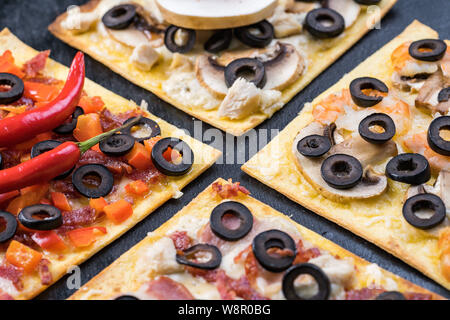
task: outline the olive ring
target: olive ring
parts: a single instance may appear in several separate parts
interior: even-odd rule
[[[215,269],[221,265],[222,255],[220,251],[216,246],[208,244],[197,244],[182,251],[182,253],[176,253],[176,260],[179,264],[186,265],[191,267],[203,269],[207,270],[211,270]],[[194,261],[190,259],[191,257],[195,258],[195,255],[200,252],[209,253],[209,260],[205,261]]]
[[[297,144],[297,149],[299,153],[306,157],[310,157],[314,158],[321,157],[329,151],[331,147],[331,142],[329,138],[322,135],[310,135],[301,139]]]
[[[424,40],[419,40],[412,43],[409,47],[409,52],[410,56],[418,60],[432,62],[441,60],[444,56],[447,49],[447,45],[443,40],[435,39],[422,39]],[[422,50],[427,49],[429,50]]]
[[[114,183],[114,178],[112,174],[104,165],[98,164],[89,164],[78,167],[74,172],[72,176],[72,181],[73,185],[78,192],[84,196],[88,198],[98,198],[106,196],[112,191]],[[90,188],[84,184],[83,179],[88,176],[94,176],[99,178],[100,182],[98,186]]]
[[[52,230],[58,228],[63,224],[63,220],[61,212],[59,209],[53,206],[45,204],[38,204],[34,205],[28,206],[22,209],[19,214],[18,217],[19,222],[24,226],[31,229],[38,230]],[[35,218],[34,216],[40,214],[46,216],[42,219]]]
[[[228,64],[225,68],[225,81],[228,88],[232,86],[237,79],[241,77],[245,77],[247,75],[251,75],[254,77],[251,79],[246,79],[251,82],[255,84],[255,86],[259,88],[263,88],[266,82],[266,75],[265,68],[263,63],[257,59],[253,58],[241,58],[235,60]]]
[[[280,272],[285,270],[291,266],[296,256],[296,246],[294,240],[286,233],[282,231],[273,229],[273,230],[264,231],[256,236],[253,240],[252,247],[253,253],[258,262],[267,270],[274,272]],[[271,248],[287,249],[292,251],[291,255],[278,256],[267,252]]]
[[[4,228],[0,233],[0,243],[3,243],[11,239],[15,234],[17,230],[18,224],[15,216],[12,214],[8,212],[4,211],[0,211],[0,218],[4,219],[5,224]]]
[[[450,87],[448,87],[441,90],[438,95],[438,102],[444,102],[449,101],[450,97]]]
[[[70,134],[73,132],[76,127],[77,123],[77,120],[79,116],[84,114],[84,110],[80,107],[78,105],[72,115],[72,119],[71,122],[63,124],[53,129],[53,132],[63,135]]]
[[[167,28],[165,32],[164,41],[165,45],[169,51],[173,52],[184,53],[188,52],[194,47],[196,39],[196,30],[182,28],[172,25]],[[188,39],[186,43],[180,46],[175,42],[175,38],[176,32],[181,29],[188,33]]]
[[[412,153],[404,153],[398,155],[394,157],[387,163],[386,168],[386,175],[392,180],[410,184],[413,185],[419,185],[425,183],[430,179],[431,175],[431,169],[428,161],[425,157],[420,154]]]
[[[118,30],[122,29],[126,29],[134,20],[137,14],[135,5],[130,4],[123,4],[114,7],[107,11],[102,18],[102,23],[108,28]]]
[[[180,176],[186,174],[191,168],[194,162],[194,154],[192,150],[187,143],[177,138],[168,137],[160,140],[153,146],[151,154],[151,158],[153,163],[158,170],[164,174],[170,176]],[[181,154],[182,158],[181,163],[173,163],[165,159],[163,155],[165,151],[170,148],[177,151]]]
[[[397,291],[387,291],[380,294],[376,297],[376,300],[406,300],[405,296],[401,293]]]
[[[228,201],[220,204],[214,208],[210,216],[210,227],[214,234],[220,238],[229,241],[235,241],[240,239],[244,237],[249,233],[253,226],[253,216],[249,209],[244,205],[238,202],[232,201]],[[229,228],[223,223],[223,219],[226,214],[231,214],[238,218],[240,222],[239,226],[234,229]]]
[[[450,141],[445,139],[440,135],[441,131],[446,130],[450,130],[450,116],[440,116],[442,117],[435,118],[430,124],[427,135],[428,144],[432,150],[442,155],[446,156],[450,156]]]
[[[287,270],[283,277],[282,283],[282,287],[283,293],[286,299],[291,300],[326,300],[330,297],[331,286],[330,281],[328,277],[321,268],[313,264],[309,263],[301,263],[293,266]],[[313,277],[318,286],[318,292],[313,296],[309,298],[304,298],[298,295],[296,291],[294,283],[295,283],[296,278],[301,275],[308,275]]]
[[[358,128],[360,136],[365,140],[371,143],[378,144],[382,144],[388,141],[393,138],[396,132],[395,124],[391,117],[386,114],[382,113],[375,113],[368,116],[361,121]],[[370,129],[373,126],[380,126],[384,131],[379,133],[375,132]]]
[[[211,53],[217,53],[228,48],[230,45],[232,40],[232,36],[233,34],[231,29],[223,29],[225,30],[221,30],[217,31],[205,42],[204,47],[205,50]]]
[[[145,117],[141,117],[141,119],[136,123],[132,126],[125,128],[122,132],[131,136],[137,141],[140,142],[147,140],[156,136],[161,135],[161,130],[158,124],[153,120]],[[146,126],[152,131],[149,135],[141,137],[137,137],[133,136],[132,129],[134,127],[139,126],[141,125]],[[137,118],[133,117],[128,119],[124,122],[124,126],[125,125]]]
[[[8,86],[11,88],[6,91],[0,91],[0,104],[6,105],[14,102],[18,100],[22,97],[24,90],[24,82],[20,78],[13,74],[7,73],[0,73],[0,86]]]
[[[387,93],[389,88],[381,81],[375,78],[369,77],[362,77],[353,80],[350,84],[349,89],[350,87],[350,92],[352,99],[354,103],[361,107],[371,107],[377,104],[382,101],[383,97],[381,96],[371,96],[364,94],[363,90],[368,89],[376,90],[380,92]]]
[[[341,14],[340,14],[334,10],[327,8],[318,8],[308,12],[305,19],[305,27],[308,32],[314,36],[321,39],[337,37],[339,35],[345,30],[345,23],[344,19]],[[323,21],[331,21],[331,24],[324,24]]]
[[[99,144],[100,150],[105,154],[109,156],[117,157],[125,155],[133,149],[135,143],[135,139],[131,136],[127,134],[115,134],[103,140]]]
[[[433,194],[418,194],[414,196],[407,199],[404,204],[402,209],[403,215],[406,221],[413,226],[420,229],[429,229],[434,227],[438,225],[443,222],[446,216],[446,210],[445,205],[441,199],[441,198]],[[422,218],[417,216],[416,212],[421,209],[428,209],[434,212],[432,216],[428,218]]]
[[[270,44],[274,36],[274,29],[271,23],[264,19],[263,21],[247,26],[236,28],[234,32],[237,38],[243,43],[251,47],[263,48]],[[257,29],[261,34],[256,34],[252,33],[252,29]]]
[[[321,166],[321,174],[324,181],[329,185],[334,188],[339,189],[348,189],[353,187],[358,184],[362,177],[363,173],[363,169],[361,164],[358,159],[352,156],[344,154],[334,154],[324,160]]]

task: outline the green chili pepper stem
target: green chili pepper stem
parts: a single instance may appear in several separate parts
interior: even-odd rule
[[[141,120],[142,116],[138,116],[133,120],[128,123],[117,128],[101,134],[89,139],[82,142],[77,143],[80,149],[81,153],[82,154],[103,140],[109,137],[115,133],[117,132],[133,126]]]

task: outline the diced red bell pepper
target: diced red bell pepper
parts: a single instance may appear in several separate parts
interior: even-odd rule
[[[129,218],[133,213],[133,209],[131,204],[127,201],[122,199],[108,205],[104,207],[104,211],[109,220],[110,220],[115,224],[119,224],[123,222]]]
[[[24,78],[25,74],[20,68],[15,65],[14,60],[14,59],[10,50],[6,50],[0,57],[0,73],[10,73],[15,75],[19,77],[20,78]]]
[[[125,189],[127,193],[137,195],[143,195],[149,192],[149,187],[144,181],[140,180],[136,180],[129,183],[125,186]]]
[[[104,207],[108,205],[107,201],[102,197],[99,198],[91,199],[90,199],[89,203],[90,207],[94,209],[97,212],[95,213],[100,213],[104,211]]]
[[[59,93],[61,88],[58,87],[58,86],[35,82],[25,81],[24,84],[25,87],[24,92],[24,96],[33,100],[37,102],[52,101],[57,97]]]
[[[107,233],[106,227],[88,227],[86,228],[82,228],[73,230],[68,232],[67,234],[72,244],[76,247],[85,247],[89,246],[95,242],[98,236],[101,236]]]
[[[8,262],[17,267],[22,268],[25,272],[29,273],[35,270],[42,258],[42,254],[39,252],[15,240],[12,240],[6,252],[5,257]]]
[[[56,232],[52,230],[53,231],[43,231],[35,232],[31,237],[35,243],[36,242],[42,249],[52,252],[59,252],[64,251],[67,247],[63,240],[61,238]]]
[[[84,96],[80,99],[79,105],[83,110],[85,114],[92,113],[97,113],[102,110],[105,104],[104,103],[101,97],[97,96],[92,97]]]
[[[67,198],[63,193],[59,192],[51,192],[51,196],[52,200],[54,206],[63,211],[71,211],[72,209],[70,204]]]

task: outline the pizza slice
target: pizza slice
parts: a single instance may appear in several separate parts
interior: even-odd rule
[[[163,0],[137,0],[133,1],[113,0],[92,0],[80,7],[76,7],[61,15],[49,27],[50,32],[63,41],[87,53],[124,77],[193,116],[227,132],[238,136],[255,127],[271,116],[344,53],[378,22],[396,2],[395,0],[343,0],[323,1],[265,0],[233,1],[187,0],[183,1]]]
[[[5,28],[0,34],[0,161],[2,166],[0,182],[0,298],[28,299],[33,297],[64,275],[70,267],[79,264],[116,239],[170,198],[182,195],[180,190],[214,163],[219,156],[220,152],[191,138],[175,127],[149,113],[145,101],[140,106],[114,94],[84,77],[84,61],[82,53],[77,54],[70,70],[48,58],[50,51],[38,52],[24,44]]]
[[[438,33],[416,20],[399,35],[312,102],[305,105],[299,116],[290,123],[273,141],[242,167],[244,171],[309,209],[333,221],[381,247],[422,272],[450,290],[450,234],[449,221],[450,149],[447,134],[450,127],[448,95],[450,82],[449,71],[450,51],[447,47],[448,41],[438,40]]]
[[[168,300],[185,299],[221,300],[240,299],[252,300],[269,299],[333,299],[359,300],[376,299],[382,300],[410,299],[415,300],[441,299],[441,297],[388,272],[356,256],[310,230],[296,223],[283,214],[249,196],[249,191],[238,183],[217,179],[171,219],[132,248],[77,291],[70,299],[147,299]]]

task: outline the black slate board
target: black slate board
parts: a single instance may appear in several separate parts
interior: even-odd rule
[[[291,216],[294,220],[324,236],[356,254],[384,268],[432,291],[450,298],[450,292],[391,255],[348,231],[307,210],[242,172],[240,168],[242,162],[232,165],[216,164],[183,190],[184,195],[181,199],[169,201],[119,239],[102,250],[89,260],[81,265],[82,284],[86,282],[106,267],[127,250],[171,217],[218,177],[231,178],[235,181],[239,181],[251,191],[252,196]],[[311,101],[319,94],[335,83],[346,73],[350,71],[366,58],[397,35],[415,19],[419,20],[437,30],[442,38],[450,39],[450,0],[400,0],[382,21],[380,30],[373,30],[334,64],[317,78],[280,111],[256,129],[283,129],[298,113],[305,102]],[[7,27],[24,42],[38,50],[52,49],[51,58],[69,66],[76,51],[51,35],[46,27],[70,5],[81,5],[87,0],[0,0],[0,30]],[[86,69],[87,77],[123,97],[139,102],[143,99],[147,100],[151,112],[169,122],[194,134],[194,123],[193,118],[173,107],[149,92],[132,84],[88,56]],[[66,287],[66,276],[40,295],[36,299],[65,299],[74,292]],[[224,150],[224,154],[236,153],[236,146],[231,150]],[[207,124],[202,123],[203,131],[212,127]]]

